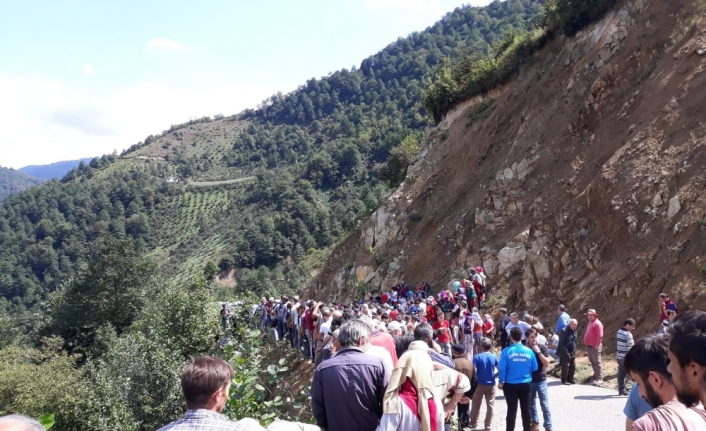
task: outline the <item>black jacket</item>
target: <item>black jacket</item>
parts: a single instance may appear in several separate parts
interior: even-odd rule
[[[565,353],[570,352],[575,352],[577,344],[577,332],[569,327],[571,326],[567,326],[559,332],[559,340],[556,352],[556,355],[561,358]]]

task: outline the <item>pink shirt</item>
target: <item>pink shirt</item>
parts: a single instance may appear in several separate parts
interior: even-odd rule
[[[598,348],[602,342],[603,336],[603,326],[601,322],[597,319],[593,321],[588,323],[588,324],[584,338],[584,342],[586,346],[590,346]]]
[[[700,407],[688,408],[676,400],[673,400],[657,408],[650,411],[634,422],[632,430],[637,431],[660,431],[664,430],[675,431],[694,431],[706,429],[706,412]]]

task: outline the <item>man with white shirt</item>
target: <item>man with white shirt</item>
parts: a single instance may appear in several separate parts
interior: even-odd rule
[[[509,340],[509,336],[511,329],[516,327],[521,329],[522,333],[521,343],[526,346],[526,332],[531,326],[529,323],[519,320],[519,316],[516,312],[510,313],[510,322],[506,325],[505,329]]]

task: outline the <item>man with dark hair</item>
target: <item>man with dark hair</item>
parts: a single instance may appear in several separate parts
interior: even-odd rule
[[[414,328],[414,341],[423,341],[429,348],[429,353],[433,361],[451,368],[455,368],[455,364],[448,355],[442,354],[440,346],[433,341],[433,336],[434,332],[431,325],[427,323],[421,323]]]
[[[314,375],[311,390],[312,410],[318,426],[329,431],[374,431],[383,412],[382,403],[388,381],[382,359],[376,356],[364,353],[363,348],[369,345],[371,331],[369,326],[361,320],[355,319],[343,324],[339,330],[338,339],[341,349],[335,356],[319,365]]]
[[[511,321],[510,317],[507,314],[507,308],[500,308],[499,313],[500,311],[500,320],[499,324],[500,332],[500,339],[501,349],[507,348],[508,344],[508,335],[506,331],[506,327]]]
[[[213,357],[204,356],[194,358],[184,367],[181,383],[187,409],[184,417],[160,429],[160,431],[197,431],[202,430],[225,431],[248,431],[254,427],[226,419],[221,413],[229,398],[229,392],[231,381],[233,377],[233,369],[228,363],[221,359]]]
[[[459,430],[469,426],[469,414],[470,402],[478,384],[474,364],[466,358],[465,351],[465,346],[462,344],[454,344],[452,347],[452,354],[455,365],[456,371],[468,377],[471,385],[470,390],[465,393],[464,397],[457,407],[459,421],[461,426]]]
[[[568,326],[569,322],[571,318],[567,312],[566,314],[566,307],[562,304],[558,306],[557,310],[558,318],[555,333],[559,333],[564,327]]]
[[[672,380],[672,376],[667,369],[669,351],[667,338],[662,335],[648,335],[636,343],[625,356],[625,369],[639,386],[640,396],[655,408],[633,423],[633,431],[689,431],[706,429],[706,414],[701,407],[687,407],[677,400],[677,391]]]
[[[547,368],[550,363],[547,347],[539,344],[537,340],[538,332],[536,328],[530,328],[527,332],[527,345],[533,352],[536,358],[538,367],[532,374],[531,408],[532,420],[532,430],[539,430],[539,415],[536,400],[538,396],[543,417],[543,422],[545,431],[552,431],[552,425],[551,414],[549,406],[547,379]]]
[[[668,331],[669,341],[669,364],[668,371],[672,374],[679,401],[690,407],[697,405],[699,401],[706,406],[706,312],[700,311],[689,311],[677,317]]]
[[[624,366],[624,359],[627,353],[634,344],[633,337],[631,333],[635,328],[635,319],[629,318],[624,321],[623,327],[617,332],[616,338],[617,344],[616,359],[618,363],[618,390],[620,396],[627,396],[628,393],[625,387],[625,382],[626,372]]]
[[[675,301],[671,298],[665,293],[660,293],[658,297],[658,304],[660,312],[660,325],[666,320],[668,320],[667,310],[672,310],[676,314],[678,311],[678,307]]]
[[[537,359],[532,351],[521,343],[523,337],[522,330],[518,327],[514,327],[509,332],[512,345],[502,351],[499,367],[498,388],[503,390],[507,405],[506,431],[514,431],[518,406],[519,402],[523,427],[523,431],[530,431],[531,421],[530,401],[532,386],[532,373],[538,369]]]
[[[475,367],[478,384],[473,396],[471,410],[470,426],[474,429],[477,427],[480,413],[480,408],[484,398],[486,402],[486,414],[484,424],[486,430],[490,430],[492,425],[495,399],[495,371],[499,365],[499,361],[496,355],[491,352],[492,346],[492,341],[488,338],[482,338],[480,343],[481,353],[474,355],[473,359],[473,363]]]
[[[569,325],[563,329],[559,334],[559,340],[556,351],[556,355],[560,358],[561,374],[561,382],[566,385],[575,384],[574,376],[575,372],[575,362],[577,339],[577,333],[576,331],[578,323],[577,319],[571,319]]]

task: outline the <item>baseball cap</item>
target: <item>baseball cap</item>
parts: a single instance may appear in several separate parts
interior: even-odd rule
[[[674,303],[670,303],[666,308],[666,310],[671,311],[677,312],[677,305]]]
[[[586,315],[590,315],[592,314],[598,316],[598,315],[595,309],[588,309],[588,312],[587,310]]]
[[[464,353],[465,351],[465,346],[462,344],[459,343],[452,345],[452,350],[458,353]]]
[[[387,326],[388,331],[392,332],[393,331],[399,330],[401,329],[401,325],[400,323],[396,321],[391,321]]]
[[[274,297],[269,297],[269,301],[274,301]]]

